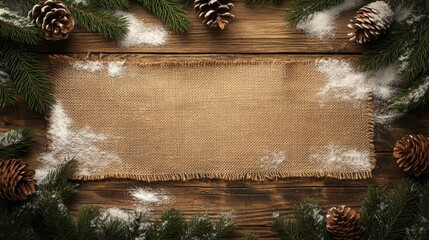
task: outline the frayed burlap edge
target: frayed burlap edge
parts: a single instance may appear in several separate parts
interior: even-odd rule
[[[369,144],[370,158],[371,169],[366,171],[352,172],[307,172],[297,173],[265,172],[225,173],[215,173],[155,174],[147,175],[123,173],[107,174],[95,174],[88,176],[73,176],[72,180],[84,180],[91,181],[114,178],[121,179],[130,179],[149,182],[164,181],[183,181],[195,179],[212,179],[235,180],[251,180],[255,181],[272,180],[295,177],[313,177],[320,178],[327,177],[339,179],[350,179],[354,180],[372,178],[372,171],[376,165],[374,141],[374,123],[373,98],[370,93],[366,101],[367,106],[366,113],[369,118],[367,135]],[[193,60],[179,61],[171,59],[163,61],[151,61],[153,62],[143,61],[145,56],[116,55],[113,57],[110,55],[89,55],[76,55],[72,56],[62,55],[49,55],[50,63],[48,64],[52,67],[52,61],[70,62],[75,61],[103,61],[107,62],[112,61],[125,61],[125,65],[152,66],[196,66],[219,65],[239,65],[276,64],[283,64],[300,62],[305,63],[315,62],[323,58],[314,59],[308,58],[304,59],[300,58],[296,59],[273,59],[268,60],[263,58],[257,59],[233,59],[229,58],[220,60],[216,60],[204,58],[203,60]],[[46,136],[49,146],[51,143],[51,138],[47,131]],[[44,116],[49,127],[49,113]],[[354,58],[343,59],[354,62]]]

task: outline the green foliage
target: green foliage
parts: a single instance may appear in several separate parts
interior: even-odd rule
[[[124,38],[127,33],[128,29],[128,23],[126,19],[113,12],[114,11],[98,8],[93,6],[85,5],[81,3],[75,3],[69,0],[68,2],[70,10],[74,18],[75,18],[76,24],[87,30],[91,32],[98,32],[101,36],[113,39],[120,39]]]
[[[191,21],[187,14],[187,12],[184,8],[183,4],[176,0],[138,0],[147,10],[151,12],[155,15],[162,21],[171,29],[176,32],[181,33],[186,32],[189,28],[191,24]]]
[[[276,4],[280,4],[281,2],[281,0],[246,0],[246,4],[251,5],[259,5]]]
[[[27,18],[23,17],[12,11],[0,2],[0,38],[8,39],[17,42],[27,44],[36,44],[41,41],[41,37],[40,30],[36,28],[34,24],[30,22]]]
[[[323,213],[321,208],[318,204],[311,200],[307,199],[302,203],[294,207],[294,218],[289,220],[281,216],[273,219],[273,229],[277,232],[281,239],[288,240],[309,240],[330,239],[325,229],[326,221]]]
[[[288,8],[286,12],[286,16],[285,18],[288,23],[291,27],[296,27],[299,22],[308,18],[312,14],[316,12],[324,10],[335,6],[344,2],[344,0],[291,0]]]
[[[258,235],[251,233],[246,233],[244,236],[244,240],[258,240],[260,237]]]
[[[129,4],[129,1],[127,0],[88,0],[88,3],[93,5],[102,7],[115,10],[128,8]]]
[[[391,190],[386,187],[372,187],[368,189],[367,195],[360,212],[362,221],[362,225],[366,230],[361,239],[393,240],[398,239],[398,240],[407,239],[412,240],[429,238],[429,179],[419,183],[409,179],[404,179]],[[322,215],[320,207],[313,202],[307,200],[295,208],[293,219],[287,219],[283,217],[273,219],[273,229],[278,234],[279,239],[290,240],[302,240],[333,239],[326,230],[326,218],[324,214]]]
[[[16,89],[19,93],[23,94],[30,108],[40,113],[45,113],[53,104],[55,102],[53,96],[53,86],[47,79],[45,74],[39,65],[33,54],[28,51],[24,46],[8,41],[0,41],[0,56],[3,60],[7,71],[10,74]]]
[[[4,134],[0,134],[0,160],[6,160],[11,158],[20,156],[22,154],[26,153],[28,149],[34,141],[34,137],[32,133],[29,129],[23,128],[24,129],[12,130]]]
[[[14,85],[10,77],[10,74],[7,73],[5,68],[3,64],[0,64],[0,108],[2,108],[13,105],[17,102],[17,98],[16,97],[17,93]]]

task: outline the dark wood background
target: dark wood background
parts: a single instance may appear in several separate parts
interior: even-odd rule
[[[364,180],[341,180],[326,178],[291,178],[275,181],[254,182],[249,181],[197,180],[182,182],[168,182],[150,183],[134,181],[112,180],[89,182],[80,182],[79,192],[70,208],[75,212],[84,205],[95,205],[106,208],[115,206],[126,209],[132,209],[136,202],[128,195],[127,190],[133,187],[151,187],[154,191],[164,189],[173,199],[169,205],[151,206],[154,217],[169,207],[179,208],[187,215],[203,212],[215,217],[222,211],[234,211],[239,229],[235,234],[238,238],[244,232],[255,232],[265,239],[276,237],[270,229],[270,223],[273,213],[289,215],[294,204],[307,197],[313,198],[319,201],[325,210],[330,207],[343,204],[358,208],[361,204],[368,186],[373,185],[395,184],[404,175],[397,167],[392,155],[392,149],[396,140],[407,134],[415,134],[420,133],[429,135],[429,107],[413,112],[387,125],[376,125],[375,138],[375,148],[377,160],[377,166],[373,173],[373,178]],[[317,59],[323,57],[357,57],[362,51],[362,47],[348,41],[346,24],[353,15],[353,11],[344,14],[338,19],[335,37],[322,40],[309,37],[300,32],[290,29],[285,25],[283,17],[287,4],[279,6],[253,7],[246,6],[243,1],[237,0],[235,12],[237,18],[224,32],[206,27],[198,20],[193,12],[192,6],[187,7],[194,22],[189,32],[183,35],[170,34],[167,45],[159,48],[143,46],[130,49],[120,49],[115,42],[77,29],[68,40],[60,42],[44,42],[38,49],[42,58],[47,59],[48,54],[86,54],[90,53],[113,54],[144,54],[147,60],[173,58],[228,58],[232,57],[255,58],[284,58],[305,57]],[[34,158],[46,148],[45,132],[46,128],[44,117],[29,110],[25,103],[0,111],[0,132],[21,127],[29,127],[37,133],[37,144],[26,158]],[[147,22],[158,23],[160,22],[138,5],[132,5],[130,9]]]

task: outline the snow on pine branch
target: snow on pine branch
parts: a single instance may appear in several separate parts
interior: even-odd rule
[[[319,38],[330,37],[334,36],[334,32],[336,20],[342,12],[355,8],[359,6],[363,3],[363,0],[345,0],[343,3],[336,6],[335,7],[318,12],[312,14],[306,18],[301,20],[297,25],[296,28],[305,32],[310,36]]]

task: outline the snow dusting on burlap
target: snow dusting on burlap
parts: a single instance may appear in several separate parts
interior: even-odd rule
[[[321,96],[321,91],[329,91],[325,86],[335,87],[331,77],[320,71],[320,62],[306,59],[248,61],[239,59],[221,60],[202,60],[176,61],[169,59],[152,62],[143,56],[135,55],[120,58],[104,56],[85,58],[62,56],[51,56],[52,80],[56,86],[55,97],[73,124],[68,125],[73,133],[85,128],[96,136],[106,137],[90,144],[99,152],[116,156],[121,161],[109,161],[109,166],[105,166],[104,156],[85,152],[79,153],[79,159],[85,159],[85,154],[91,154],[91,171],[76,175],[76,179],[90,180],[114,177],[153,181],[181,180],[207,178],[216,178],[232,180],[245,179],[259,180],[292,177],[332,177],[344,179],[359,179],[371,177],[371,171],[375,164],[373,154],[373,114],[370,96],[367,92],[351,95],[352,99],[346,101],[335,94]],[[129,192],[137,201],[158,203],[169,199],[161,193],[155,193],[147,189],[134,189]],[[120,80],[112,80],[117,74],[108,73],[110,68],[122,70]],[[50,119],[49,130],[57,123]],[[95,167],[98,162],[102,163],[100,168]],[[53,130],[47,134],[56,134]]]

